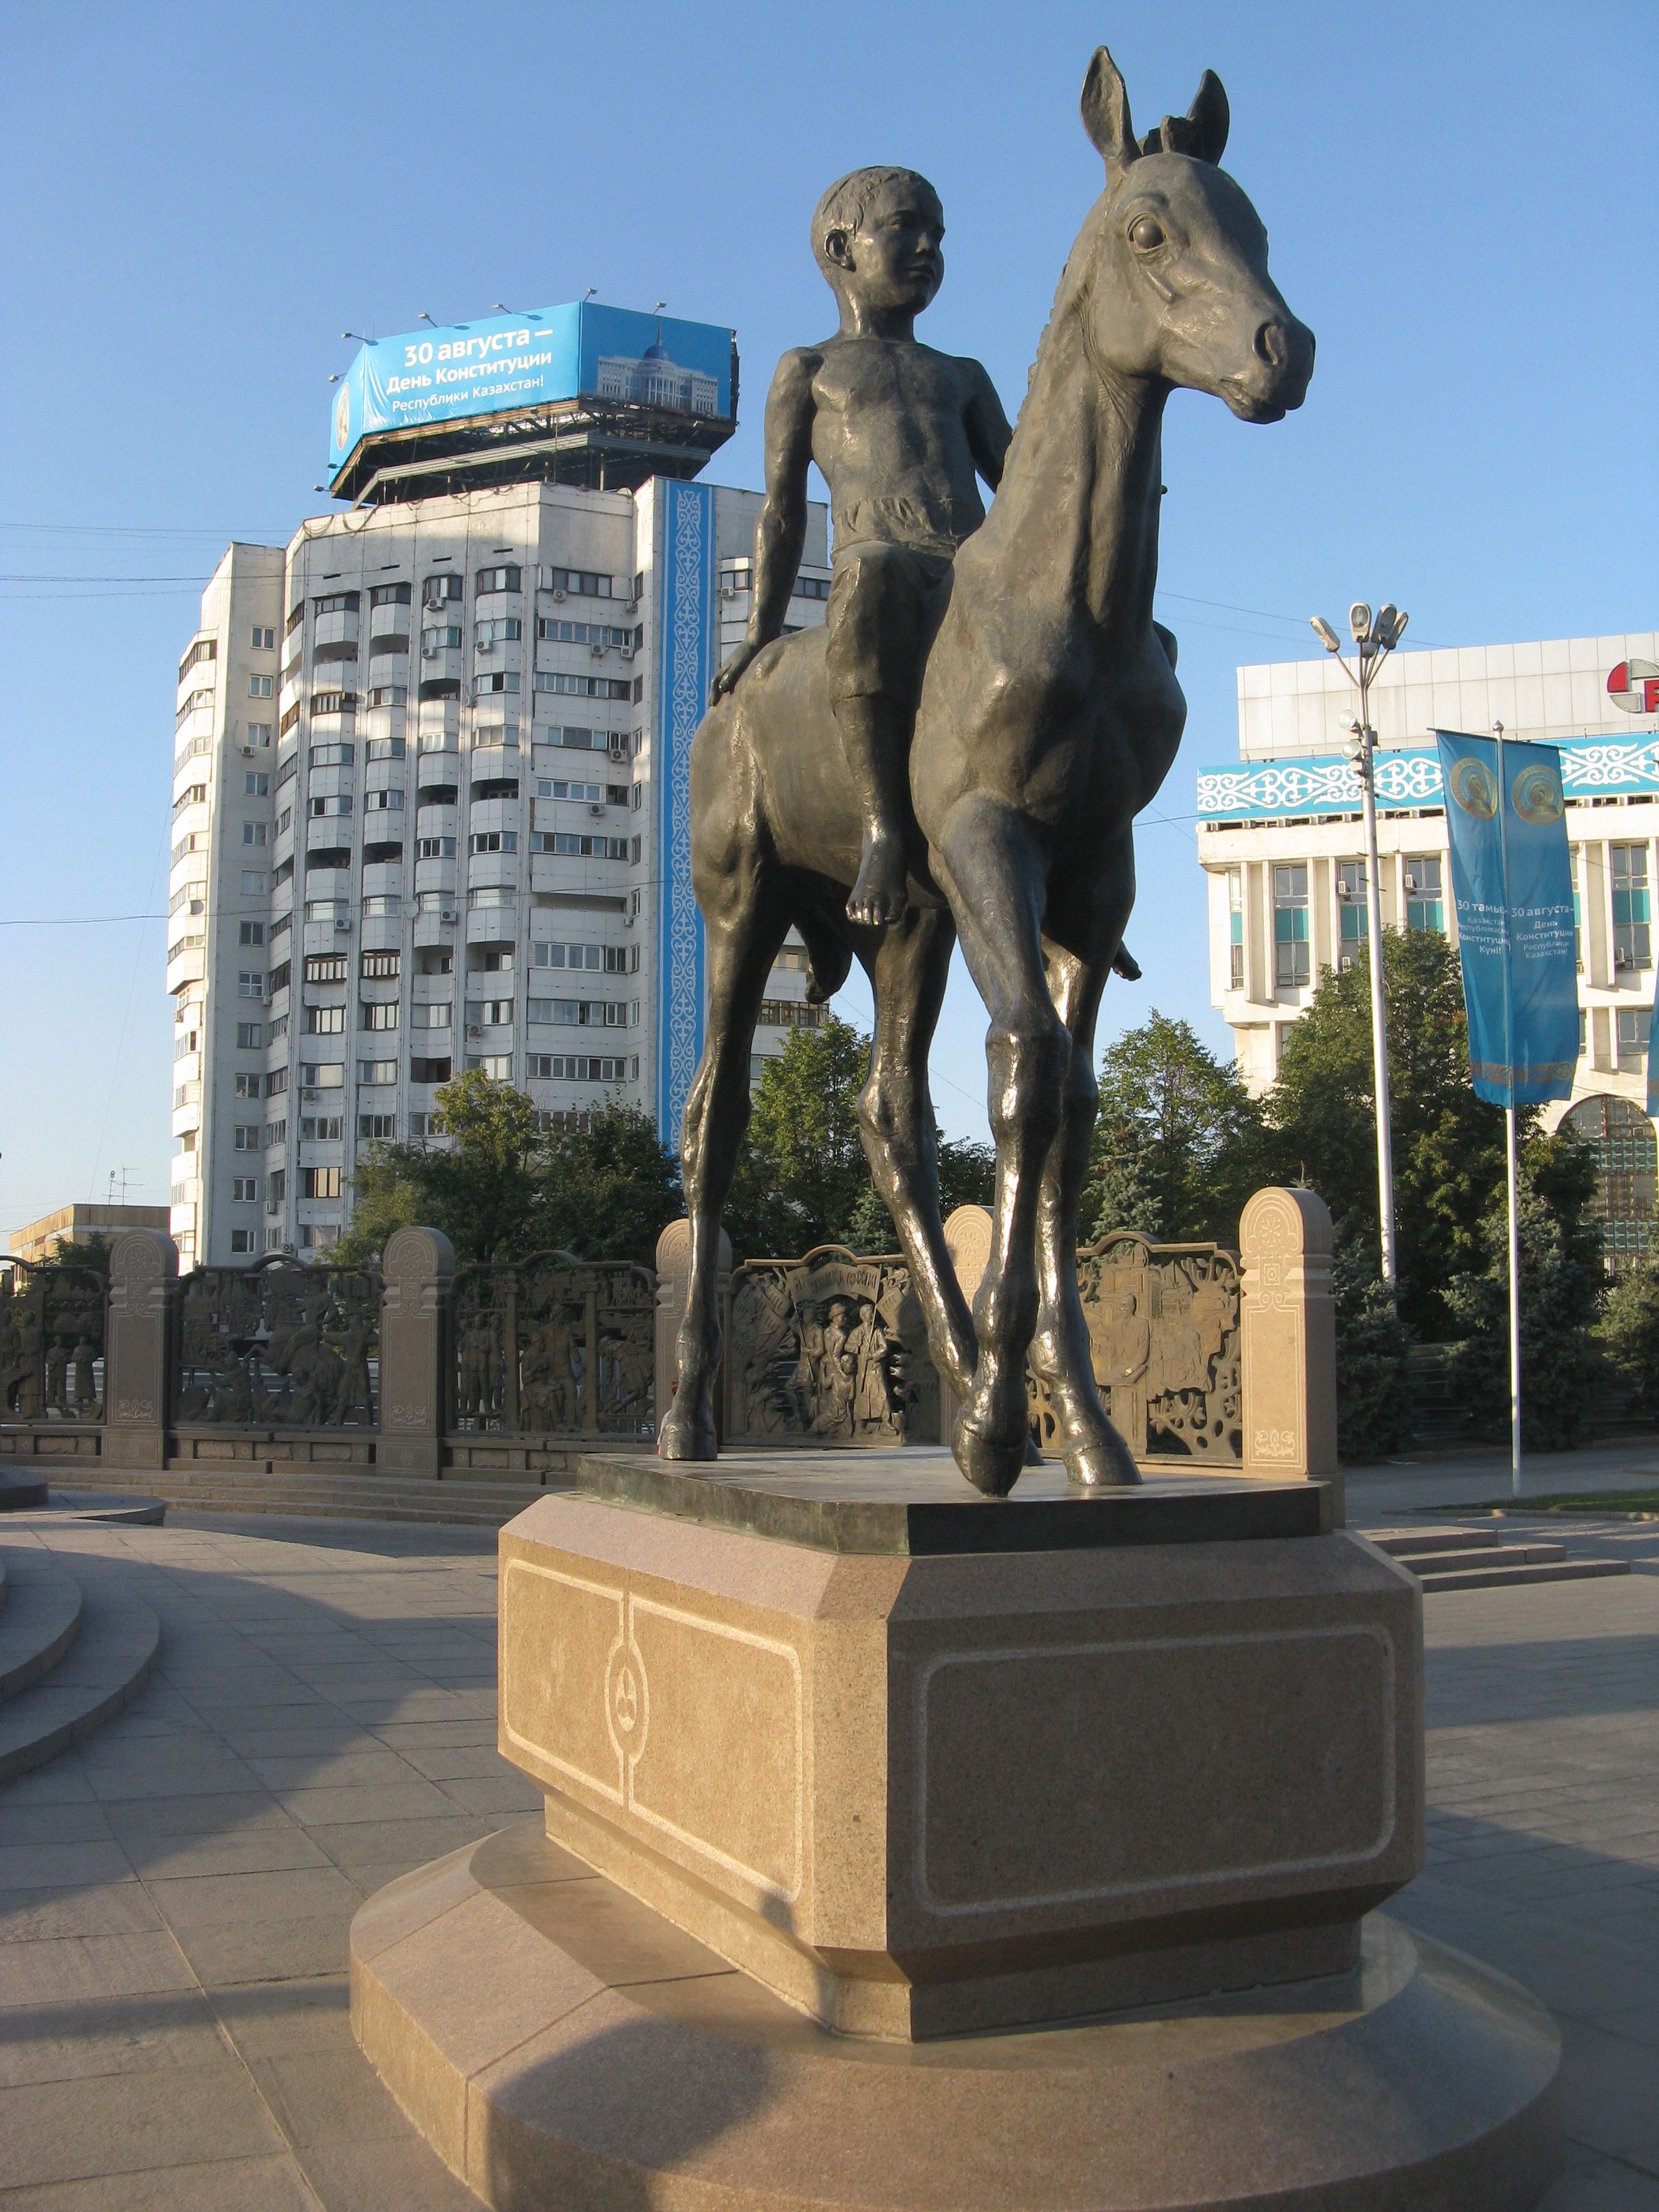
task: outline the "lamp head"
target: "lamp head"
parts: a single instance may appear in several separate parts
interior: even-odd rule
[[[1310,617],[1312,629],[1327,651],[1337,654],[1340,650],[1340,640],[1332,625],[1321,616]]]
[[[1364,645],[1371,641],[1372,613],[1369,605],[1363,602],[1355,602],[1350,606],[1349,621],[1352,634],[1356,645]]]

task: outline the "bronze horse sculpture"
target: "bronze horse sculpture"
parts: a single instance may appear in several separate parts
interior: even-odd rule
[[[897,1225],[939,1366],[962,1401],[951,1444],[961,1472],[986,1494],[1006,1496],[1028,1459],[1027,1361],[1047,1385],[1070,1479],[1084,1484],[1133,1484],[1139,1476],[1097,1393],[1075,1273],[1076,1221],[1097,1097],[1092,1054],[1098,1006],[1134,900],[1133,820],[1160,788],[1186,719],[1171,635],[1155,622],[1163,411],[1173,388],[1210,392],[1247,422],[1273,422],[1303,401],[1315,346],[1268,276],[1265,229],[1243,190],[1218,166],[1229,125],[1225,93],[1207,71],[1190,112],[1135,140],[1123,81],[1103,47],[1087,71],[1081,114],[1107,174],[1063,271],[992,509],[941,583],[909,759],[908,908],[896,923],[861,928],[845,912],[860,861],[861,820],[828,703],[823,630],[808,629],[768,647],[700,726],[691,758],[693,877],[708,943],[709,1038],[686,1109],[682,1158],[691,1227],[690,1297],[678,1340],[679,1390],[661,1426],[660,1453],[682,1461],[715,1456],[713,1389],[720,1337],[715,1284],[720,1221],[750,1109],[750,1048],[767,977],[790,926],[801,931],[820,1000],[842,985],[856,955],[873,985],[875,1039],[859,1118],[874,1180]],[[990,1259],[970,1317],[944,1243],[927,1057],[957,939],[990,1018],[987,1048],[997,1176]]]

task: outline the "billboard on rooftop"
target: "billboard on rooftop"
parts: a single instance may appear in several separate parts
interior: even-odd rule
[[[590,300],[516,314],[498,313],[450,327],[430,326],[364,343],[343,380],[331,413],[328,476],[331,484],[358,443],[366,436],[588,397],[729,420],[732,412],[731,329],[601,305]]]

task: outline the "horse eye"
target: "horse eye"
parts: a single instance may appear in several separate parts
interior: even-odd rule
[[[1139,252],[1151,252],[1164,243],[1164,234],[1155,218],[1148,215],[1142,215],[1130,226],[1127,235],[1132,245]]]

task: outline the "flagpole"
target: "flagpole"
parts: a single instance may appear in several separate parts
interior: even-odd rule
[[[1516,1114],[1514,1101],[1516,1078],[1512,975],[1512,919],[1507,867],[1504,726],[1500,720],[1493,725],[1497,747],[1498,812],[1504,904],[1505,1048],[1511,1101],[1506,1108],[1506,1188],[1507,1191],[1511,1472],[1511,1495],[1518,1500],[1522,1493],[1521,1357]]]

